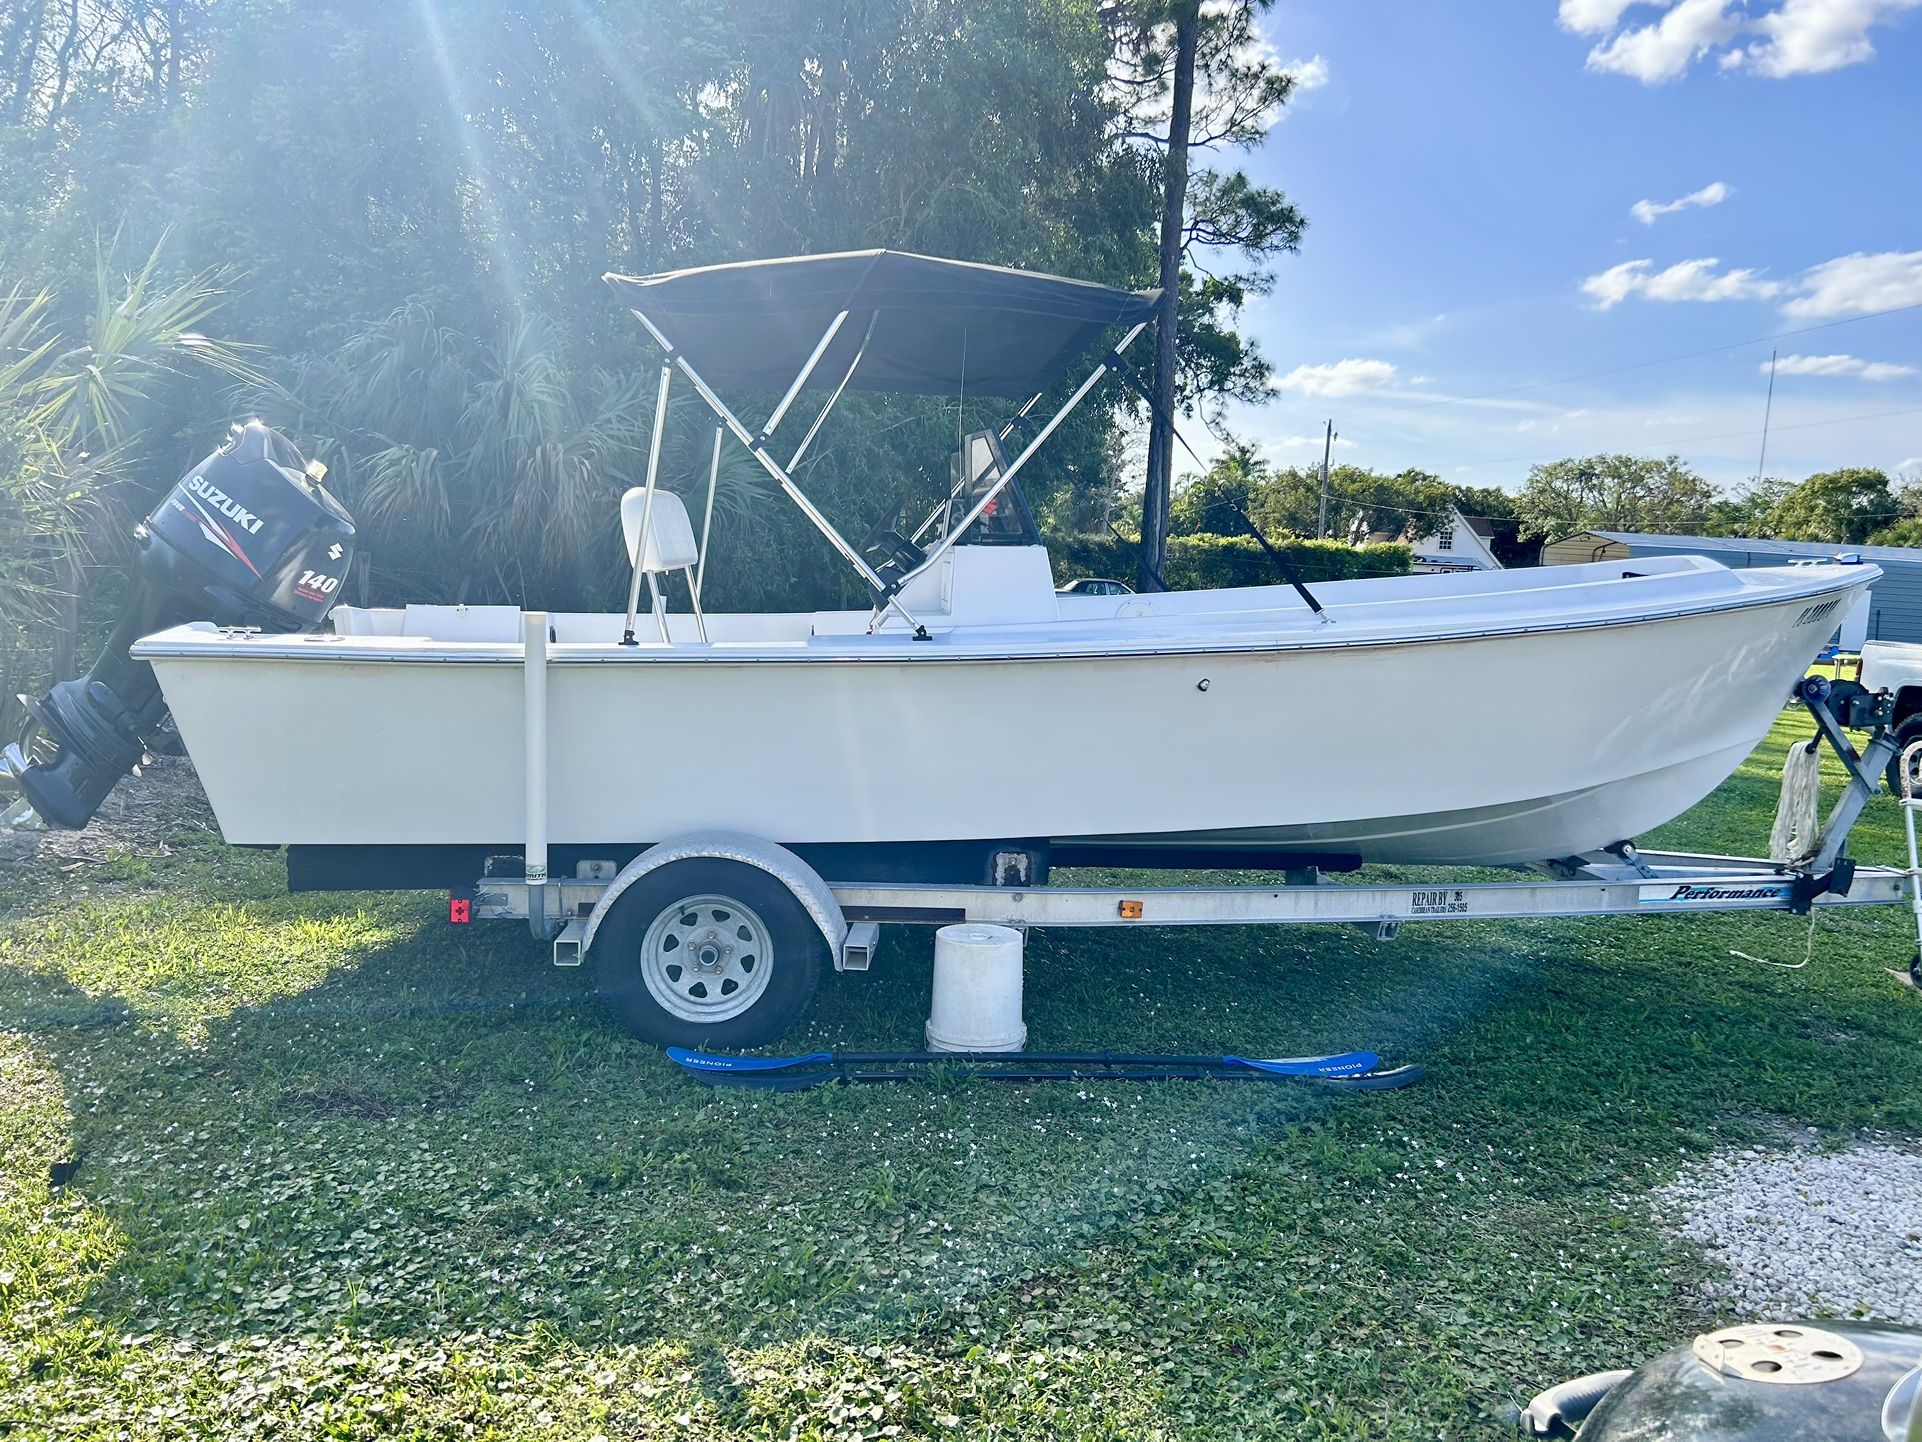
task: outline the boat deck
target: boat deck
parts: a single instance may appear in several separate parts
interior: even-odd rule
[[[663,660],[937,659],[1255,651],[1395,644],[1617,625],[1799,599],[1825,605],[1824,596],[1873,580],[1873,567],[1841,563],[1735,570],[1696,556],[1618,563],[1350,580],[1316,585],[1325,616],[1317,616],[1286,586],[1111,597],[1035,594],[1012,620],[1005,605],[986,615],[961,594],[947,613],[921,611],[931,635],[918,641],[895,619],[868,632],[871,612],[843,611],[708,615],[704,643],[691,613],[668,615],[666,640],[644,615],[635,645],[622,645],[623,616],[610,613],[551,613],[551,663]],[[523,612],[515,606],[412,605],[393,609],[335,608],[333,632],[295,637],[245,635],[200,624],[175,628],[138,643],[135,654],[147,659],[243,653],[348,659],[519,660]]]

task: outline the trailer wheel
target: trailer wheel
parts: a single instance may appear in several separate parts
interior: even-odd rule
[[[1922,718],[1915,718],[1904,723],[1896,732],[1899,750],[1887,765],[1886,781],[1890,794],[1900,800],[1922,795]]]
[[[591,947],[600,993],[619,1020],[638,1037],[659,1045],[736,1048],[758,1046],[776,1039],[795,1022],[811,998],[829,948],[812,918],[786,886],[757,867],[725,859],[696,858],[669,863],[637,880],[610,908]]]

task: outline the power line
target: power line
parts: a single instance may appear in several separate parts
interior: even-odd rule
[[[1922,309],[1921,301],[1758,337],[1577,374],[1526,383],[1465,396],[1448,396],[1387,408],[1377,414],[1391,415],[1448,405],[1498,398],[1526,391],[1603,377],[1718,354],[1868,320]]]

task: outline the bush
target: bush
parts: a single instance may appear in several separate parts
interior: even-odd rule
[[[1253,538],[1199,534],[1170,537],[1164,579],[1171,590],[1265,586],[1283,582],[1273,561]],[[1287,538],[1274,546],[1307,582],[1408,574],[1413,551],[1406,543],[1369,544],[1358,548],[1338,542]],[[1110,577],[1131,582],[1136,570],[1137,545],[1115,536],[1075,535],[1051,538],[1048,543],[1057,585],[1082,576]]]

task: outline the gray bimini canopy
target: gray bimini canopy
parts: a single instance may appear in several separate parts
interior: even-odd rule
[[[873,590],[877,601],[871,631],[893,610],[925,641],[930,633],[901,603],[899,591],[937,561],[980,517],[1040,447],[1153,318],[1161,292],[1131,292],[1060,277],[885,249],[712,266],[644,277],[604,277],[664,351],[639,531],[649,535],[672,372],[680,371],[717,417]],[[908,570],[884,577],[803,493],[791,474],[843,392],[849,389],[944,396],[1026,397],[1022,418],[1101,332],[1118,324],[1131,327],[968,511],[928,553],[905,545]],[[771,439],[803,389],[832,391],[785,464],[769,451]],[[749,429],[714,387],[746,391],[785,390],[757,431]],[[633,631],[645,566],[635,560],[623,644],[637,644]],[[721,453],[718,430],[709,473],[709,518]],[[706,523],[698,551],[706,552]]]
[[[709,266],[643,277],[605,276],[624,304],[645,317],[700,375],[718,387],[760,391],[781,390],[806,369],[808,388],[833,388],[845,374],[847,389],[919,394],[1028,398],[1049,388],[1106,327],[1150,321],[1160,292],[1133,292],[1051,275],[879,249]],[[825,330],[844,311],[848,316],[820,355],[814,354]]]

